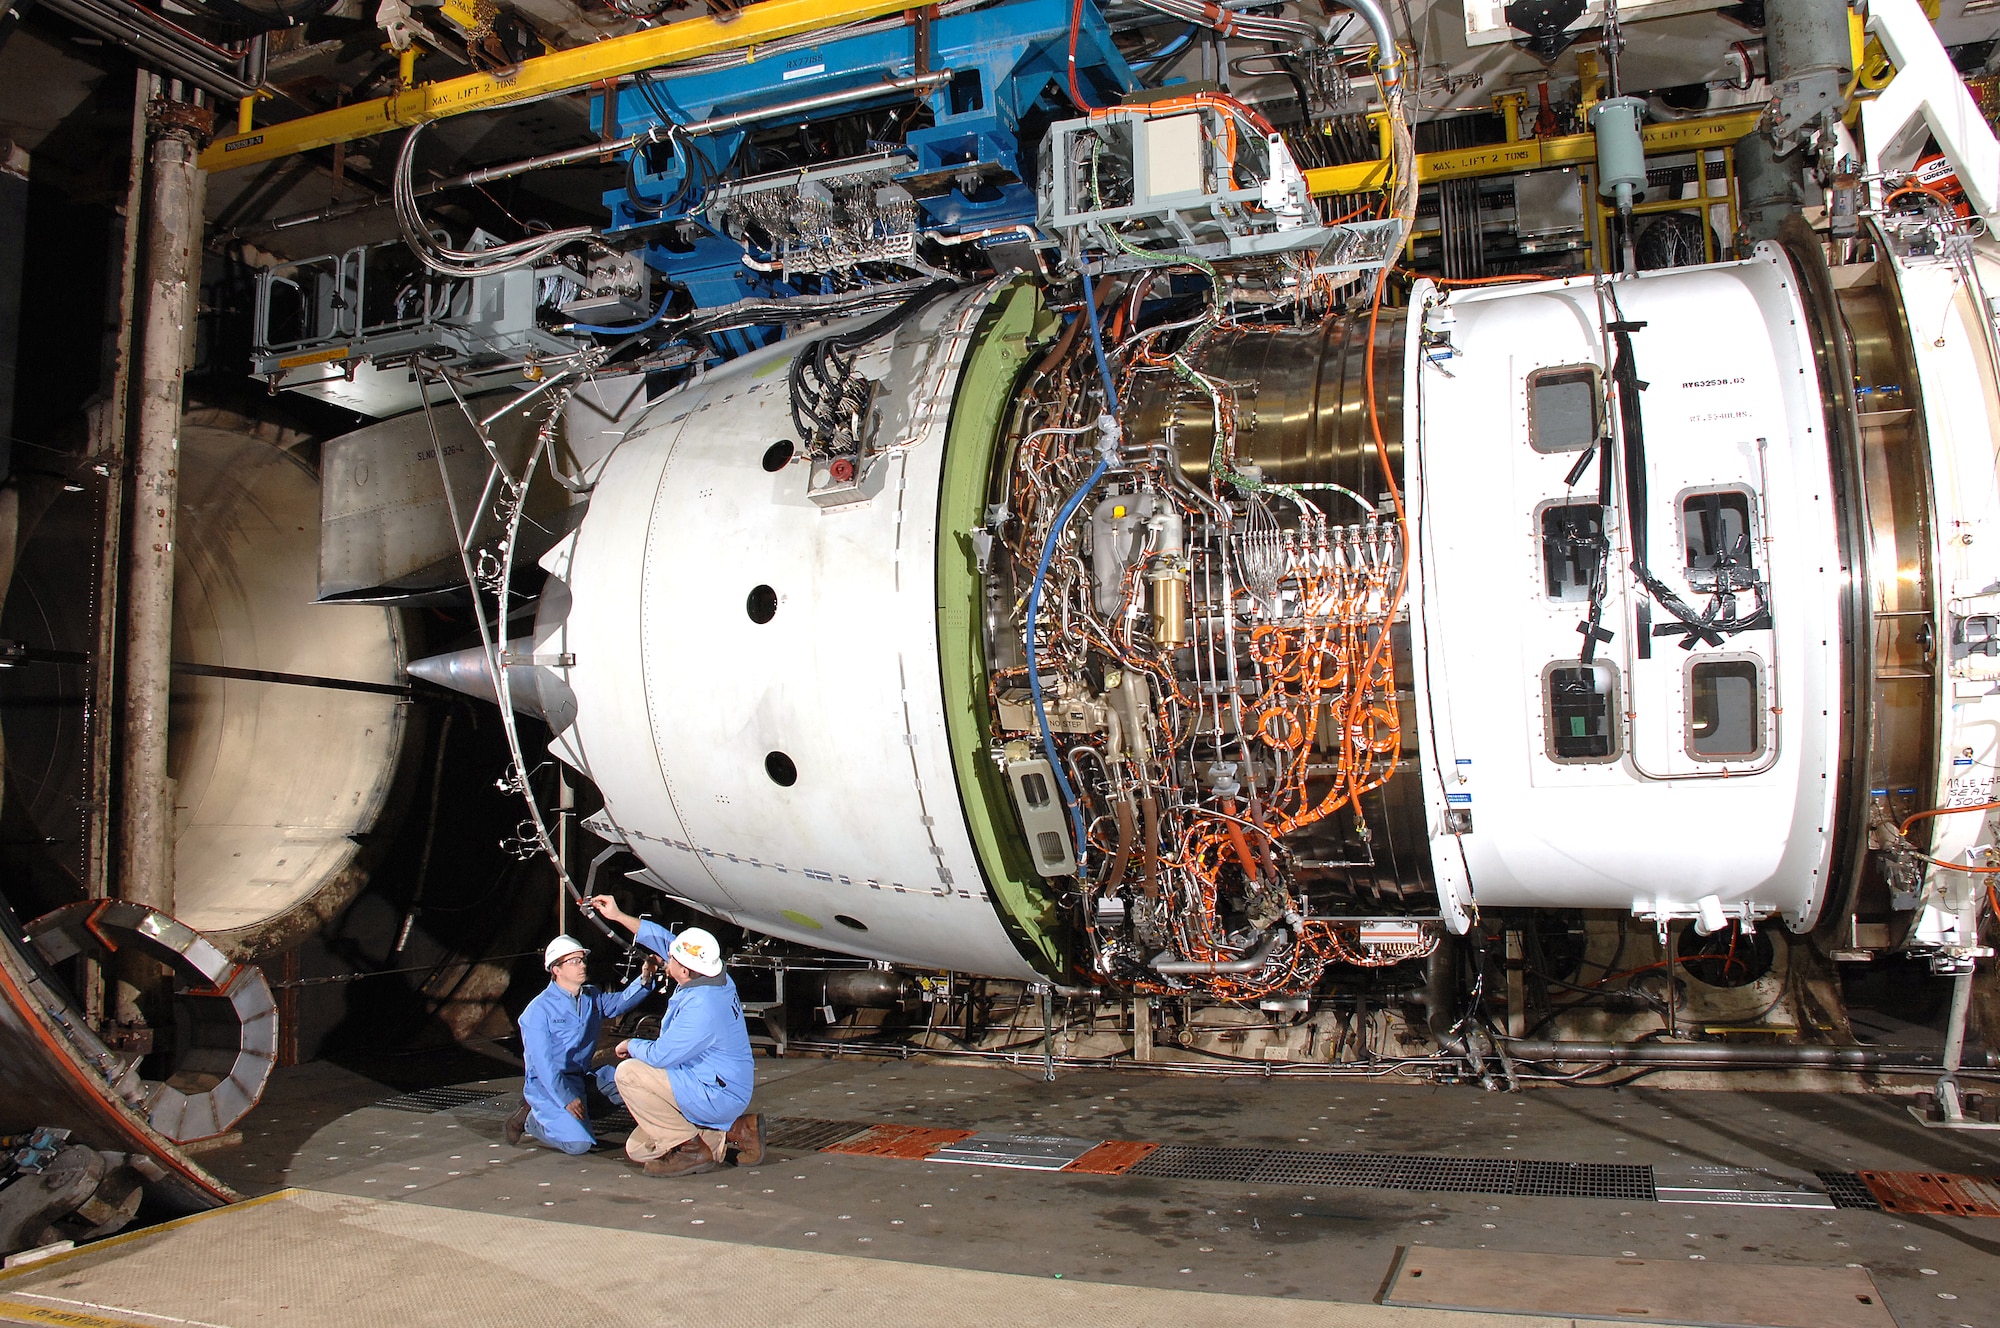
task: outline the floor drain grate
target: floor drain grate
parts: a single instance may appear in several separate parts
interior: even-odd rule
[[[412,1091],[379,1101],[373,1105],[385,1109],[422,1114],[435,1114],[462,1108],[495,1106],[502,1102],[510,1104],[520,1101],[518,1093],[496,1093],[492,1089],[445,1086]]]
[[[1598,1198],[1650,1202],[1657,1199],[1651,1167],[1637,1166],[1408,1155],[1345,1154],[1232,1148],[1207,1148],[1167,1144],[1132,1167],[1127,1175],[1251,1184],[1323,1185],[1359,1188],[1577,1198]]]
[[[1539,1161],[1523,1161],[1515,1194],[1525,1196],[1600,1198],[1648,1202],[1657,1200],[1655,1177],[1651,1166],[1620,1164],[1585,1164]]]
[[[1187,1145],[1163,1144],[1160,1148],[1129,1170],[1127,1175],[1210,1181],[1247,1181],[1260,1163],[1277,1156],[1268,1150],[1196,1147]]]
[[[868,1122],[850,1121],[837,1121],[809,1118],[770,1118],[765,1123],[767,1147],[806,1152],[817,1151],[842,1142],[870,1127]]]
[[[1880,1210],[1881,1205],[1857,1173],[1826,1171],[1817,1171],[1815,1176],[1825,1188],[1828,1196],[1837,1208]]]

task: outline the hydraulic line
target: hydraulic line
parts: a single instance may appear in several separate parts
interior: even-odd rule
[[[623,327],[614,327],[582,323],[570,324],[572,330],[599,335],[629,335],[643,333],[658,325],[666,315],[671,300],[663,293],[659,306],[653,314],[641,322]]]
[[[1094,355],[1104,390],[1106,411],[1115,418],[1118,414],[1119,404],[1103,343],[1100,321],[1098,317],[1092,282],[1088,263],[1079,263],[1085,309]]]
[[[1109,469],[1109,460],[1100,460],[1087,479],[1068,499],[1046,537],[1026,606],[1026,651],[1031,697],[1045,752],[1070,816],[1080,866],[1087,843],[1080,809],[1057,752],[1046,714],[1035,635],[1039,616],[1040,599],[1055,548],[1068,522],[1082,502]],[[1086,307],[1091,306],[1086,290]]]
[[[415,149],[428,122],[412,126],[399,150],[391,185],[397,221],[411,252],[429,270],[443,276],[468,277],[491,275],[538,263],[572,242],[596,236],[593,226],[572,227],[493,246],[485,250],[456,250],[439,243],[430,235],[416,206],[413,178]]]
[[[1118,403],[1115,388],[1103,347],[1102,335],[1088,264],[1081,266],[1083,304],[1105,399],[1105,420],[1111,422],[1103,455],[1089,475],[1061,509],[1044,542],[1026,606],[1025,646],[1032,702],[1044,748],[1071,819],[1079,864],[1088,846],[1078,801],[1065,773],[1047,720],[1038,652],[1035,641],[1042,592],[1057,542],[1079,506],[1109,469]]]
[[[1225,961],[1169,960],[1157,956],[1148,966],[1163,976],[1185,975],[1256,974],[1268,962],[1280,938],[1280,929],[1274,927],[1253,950],[1236,960]]]
[[[1118,836],[1114,859],[1102,888],[1102,893],[1108,897],[1115,894],[1124,881],[1132,855],[1136,816],[1131,796],[1128,791],[1114,805]]]

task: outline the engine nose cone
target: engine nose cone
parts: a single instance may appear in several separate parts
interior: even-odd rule
[[[508,687],[513,710],[545,720],[558,733],[574,721],[576,701],[567,683],[554,668],[536,664],[516,663],[508,666]],[[409,676],[497,705],[500,700],[489,655],[482,646],[413,660],[405,667]]]
[[[489,656],[482,646],[413,660],[405,668],[411,677],[498,705],[499,699]]]

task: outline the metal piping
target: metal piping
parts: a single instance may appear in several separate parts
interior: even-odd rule
[[[926,91],[950,80],[955,71],[943,69],[920,75],[898,77],[837,92],[830,92],[678,125],[680,131],[690,136],[724,132],[757,121],[794,115],[870,99],[875,96],[893,92]],[[537,169],[563,165],[662,141],[663,126],[615,139],[560,151],[510,164],[481,169],[440,181],[414,193],[417,198],[447,188],[482,184],[508,178]]]
[[[1842,107],[1842,91],[1852,74],[1853,55],[1847,7],[1820,0],[1772,0],[1766,11],[1766,56],[1769,85],[1778,95],[1773,100],[1767,132],[1778,153],[1788,155],[1800,135]]]
[[[528,59],[500,74],[478,73],[421,85],[378,99],[244,133],[219,136],[202,156],[203,169],[222,170],[267,162],[318,147],[374,136],[438,119],[588,88],[593,84],[710,55],[756,47],[788,37],[903,11],[908,0],[764,0],[738,10],[725,22],[712,17],[690,18]]]
[[[139,404],[131,454],[131,518],[127,559],[127,622],[123,676],[124,748],[118,889],[121,897],[171,915],[174,911],[174,819],[167,764],[178,470],[184,372],[191,357],[205,187],[193,132],[174,116],[175,104],[156,101],[151,116],[154,137],[148,169],[151,180]],[[120,985],[118,1018],[127,1023],[141,1022],[138,993]]]
[[[184,45],[196,54],[204,53],[217,59],[240,65],[250,52],[249,42],[240,48],[225,46],[209,41],[193,31],[174,23],[162,14],[127,0],[88,0],[93,3],[168,40]]]
[[[862,100],[881,93],[896,91],[926,91],[950,80],[956,71],[947,68],[909,76],[901,76],[849,90],[832,92],[797,99],[791,102],[761,107],[690,123],[683,128],[690,134],[700,134],[722,132],[760,120],[835,106]]]
[[[1668,1068],[1766,1068],[1783,1069],[1816,1068],[1845,1071],[1938,1071],[1944,1062],[1940,1054],[1849,1046],[1738,1046],[1721,1044],[1613,1043],[1506,1039],[1508,1054],[1520,1061],[1590,1062]],[[1967,1056],[1964,1063],[1979,1068],[2000,1068],[2000,1052],[1988,1051]],[[1462,1043],[1455,1038],[1446,1042],[1447,1050],[1462,1051]]]
[[[893,92],[923,92],[949,81],[955,71],[945,68],[920,75],[899,77],[843,91],[828,93],[680,125],[680,131],[691,136],[726,131],[748,123],[842,105]],[[507,179],[536,170],[577,163],[661,141],[660,125],[649,130],[505,164],[482,168],[436,181],[410,193],[413,201],[454,188],[475,186]],[[236,228],[216,238],[221,241],[251,234],[264,234],[363,213],[390,203],[389,198],[374,198],[289,216],[256,226]]]
[[[1394,88],[1401,82],[1402,70],[1401,56],[1387,13],[1376,0],[1341,0],[1343,6],[1360,15],[1369,26],[1378,47],[1378,66],[1385,91]]]
[[[1258,972],[1268,960],[1279,939],[1280,931],[1275,926],[1247,956],[1233,961],[1206,961],[1153,959],[1148,966],[1163,976],[1229,974],[1244,974]]]
[[[179,78],[220,96],[238,99],[256,94],[256,85],[218,66],[217,57],[240,65],[245,54],[216,46],[162,19],[147,9],[118,0],[45,0],[51,9],[129,50],[162,73]]]

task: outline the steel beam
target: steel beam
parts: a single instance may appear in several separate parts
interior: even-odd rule
[[[688,19],[536,57],[497,73],[479,73],[417,86],[380,99],[284,122],[264,129],[218,137],[199,159],[203,170],[220,172],[469,112],[495,108],[541,96],[583,89],[593,84],[711,54],[747,48],[807,32],[898,13],[910,7],[907,0],[761,0],[725,21],[710,17]]]
[[[1595,137],[1589,133],[1545,139],[1528,139],[1418,155],[1418,174],[1420,183],[1508,174],[1595,160]],[[1656,124],[1645,127],[1642,140],[1648,157],[1730,146],[1755,130],[1763,111],[1754,110]],[[1305,171],[1304,175],[1314,195],[1335,195],[1383,189],[1388,181],[1387,161],[1370,161]]]

